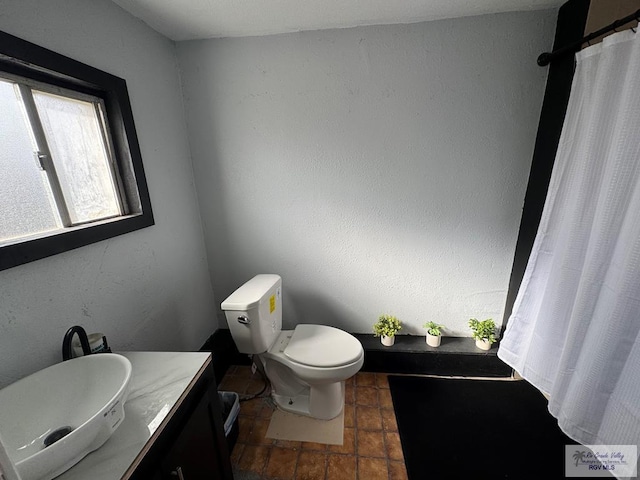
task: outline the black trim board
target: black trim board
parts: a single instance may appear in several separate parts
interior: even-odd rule
[[[534,150],[531,168],[525,198],[505,307],[501,336],[504,332],[520,287],[537,232],[545,201],[569,98],[575,66],[573,56],[568,55],[554,60],[549,67],[548,76]],[[556,50],[583,37],[589,10],[590,0],[569,0],[559,10],[553,49]]]
[[[212,353],[212,361],[216,379],[221,380],[230,366],[235,365],[250,365],[251,361],[248,355],[239,353],[232,337],[229,329],[217,329],[207,340],[199,351],[207,351]]]

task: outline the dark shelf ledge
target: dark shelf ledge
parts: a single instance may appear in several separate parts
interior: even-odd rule
[[[506,377],[511,375],[511,368],[497,357],[498,343],[494,344],[489,352],[476,348],[473,338],[443,337],[441,346],[437,348],[426,346],[425,336],[398,335],[392,347],[386,347],[372,334],[353,334],[362,344],[365,351],[365,362],[362,371],[402,374],[430,374],[450,376],[473,376]],[[218,329],[207,341],[201,350],[212,352],[216,378],[221,379],[230,365],[249,365],[250,361],[248,356],[239,354],[228,329]]]
[[[365,351],[365,362],[363,370],[374,372],[409,374],[424,374],[503,377],[511,375],[511,368],[497,357],[498,343],[494,344],[490,351],[484,351],[477,348],[472,338],[455,337],[443,337],[441,346],[436,348],[428,346],[424,336],[398,335],[393,346],[387,347],[381,344],[380,339],[370,334],[353,334],[362,344]]]
[[[440,347],[431,347],[426,344],[425,336],[409,335],[399,335],[395,337],[395,344],[391,347],[387,347],[381,344],[380,338],[367,334],[353,334],[362,344],[365,350],[396,351],[405,352],[417,352],[441,354],[454,354],[458,353],[482,355],[497,355],[497,343],[492,346],[491,350],[485,351],[478,349],[473,338],[463,337],[449,337],[443,336]]]

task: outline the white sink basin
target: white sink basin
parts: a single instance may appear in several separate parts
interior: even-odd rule
[[[23,480],[50,480],[73,466],[85,456],[105,443],[124,418],[124,409],[132,368],[128,358],[115,354],[97,354],[75,358],[49,367],[22,379],[0,391],[0,432],[6,450]],[[71,432],[56,441],[56,437],[64,435],[65,429]]]

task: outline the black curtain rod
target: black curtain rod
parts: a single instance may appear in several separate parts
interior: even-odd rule
[[[568,53],[572,53],[578,51],[582,45],[600,36],[616,29],[626,24],[631,21],[636,20],[640,21],[640,9],[636,11],[636,12],[618,20],[586,36],[581,39],[566,46],[551,52],[545,52],[540,55],[537,60],[537,64],[540,66],[546,66],[554,60]]]

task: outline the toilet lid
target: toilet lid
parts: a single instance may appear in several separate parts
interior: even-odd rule
[[[310,366],[321,367],[335,367],[355,362],[361,355],[363,350],[360,342],[354,337],[345,331],[332,327],[321,325],[302,324],[297,326],[284,352],[287,357],[298,363]]]

